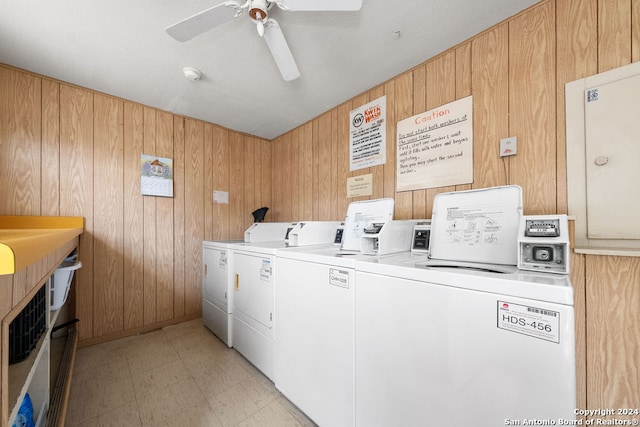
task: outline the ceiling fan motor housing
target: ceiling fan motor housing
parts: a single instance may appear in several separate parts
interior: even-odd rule
[[[250,5],[249,14],[252,19],[257,21],[261,20],[266,22],[267,16],[267,10],[272,4],[266,0],[252,0]]]

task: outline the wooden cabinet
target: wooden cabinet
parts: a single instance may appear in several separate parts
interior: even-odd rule
[[[43,421],[48,404],[51,387],[50,380],[51,332],[59,311],[49,311],[49,279],[61,263],[79,244],[79,237],[83,230],[83,217],[10,217],[2,216],[0,220],[0,245],[4,255],[11,255],[11,260],[4,256],[2,263],[5,270],[0,276],[0,316],[1,320],[0,339],[0,426],[5,427],[12,424],[24,396],[28,392],[32,399],[36,416]],[[24,361],[9,366],[9,326],[39,291],[44,288],[46,297],[46,327],[37,344]]]

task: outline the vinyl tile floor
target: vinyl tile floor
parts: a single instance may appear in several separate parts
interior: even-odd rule
[[[136,426],[281,427],[316,426],[277,390],[272,382],[234,350],[230,349],[204,326],[201,318],[148,333],[112,341],[77,350],[65,426]]]

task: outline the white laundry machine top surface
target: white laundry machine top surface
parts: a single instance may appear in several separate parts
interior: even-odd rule
[[[356,259],[365,259],[378,258],[372,255],[366,255],[356,251],[347,251],[341,250],[339,246],[335,245],[329,246],[324,246],[316,247],[298,247],[276,252],[277,257],[317,263],[322,264],[337,266],[348,268],[355,268]]]
[[[235,251],[251,252],[255,253],[270,254],[275,254],[277,249],[283,249],[287,247],[287,244],[283,241],[276,241],[272,242],[254,242],[256,243],[240,242],[232,245],[229,247]]]
[[[573,306],[573,289],[568,276],[522,271],[513,266],[460,262],[449,262],[437,260],[430,260],[423,256],[402,254],[387,257],[370,259],[360,258],[356,259],[356,270],[371,273],[472,290],[507,295]],[[358,286],[366,286],[365,282]]]
[[[237,239],[235,240],[227,240],[207,241],[203,241],[203,246],[205,247],[217,249],[228,249],[234,245],[245,241]]]

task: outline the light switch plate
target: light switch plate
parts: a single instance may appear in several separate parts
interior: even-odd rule
[[[500,140],[500,156],[503,157],[508,156],[512,156],[517,154],[517,137],[507,137],[509,138],[504,138]]]

